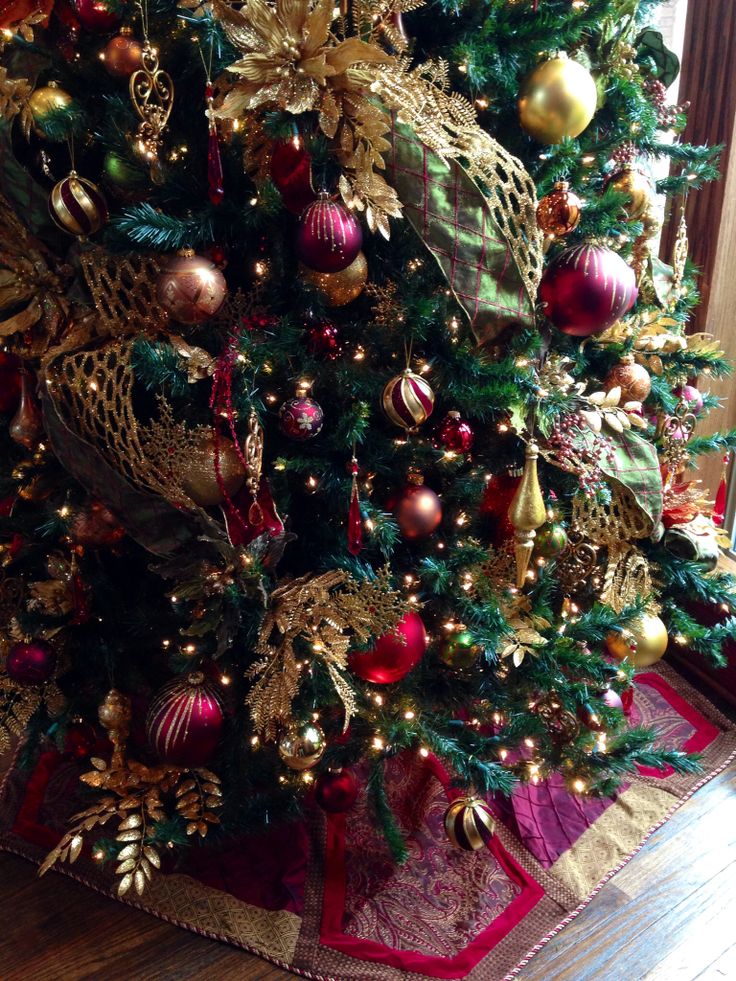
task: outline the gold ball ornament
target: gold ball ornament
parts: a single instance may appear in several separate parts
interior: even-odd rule
[[[668,644],[668,634],[664,623],[657,615],[645,614],[627,628],[620,631],[613,631],[606,637],[606,645],[610,654],[618,660],[628,659],[637,668],[649,667],[661,659],[666,651]]]
[[[281,759],[291,770],[302,771],[313,768],[323,755],[326,747],[326,741],[324,733],[320,726],[313,722],[290,724],[279,739],[278,750]]]
[[[555,183],[553,191],[543,197],[539,202],[536,213],[538,226],[547,236],[558,237],[571,233],[579,224],[582,207],[582,203],[579,197],[569,189],[569,184],[565,181],[559,181]]]
[[[194,502],[202,507],[207,507],[222,504],[225,498],[217,478],[215,438],[212,434],[204,433],[198,441],[188,458],[187,468],[180,478],[182,489]],[[232,441],[220,435],[217,446],[219,457],[219,470],[225,492],[230,497],[235,496],[245,482],[246,473]]]
[[[300,276],[303,281],[313,286],[322,296],[327,305],[331,307],[340,307],[346,305],[359,297],[365,287],[368,277],[368,265],[364,254],[362,250],[348,267],[336,272],[317,272],[300,263],[299,272]]]
[[[523,83],[518,104],[520,122],[526,132],[541,143],[551,145],[559,143],[566,137],[575,137],[584,131],[591,121],[595,112],[597,103],[597,89],[593,77],[584,66],[560,53],[537,66]]]
[[[34,123],[41,123],[54,112],[65,108],[72,104],[72,97],[55,83],[51,83],[33,90],[28,100],[28,104]],[[42,129],[36,127],[37,133],[41,136],[45,135]]]
[[[645,367],[637,363],[631,355],[625,355],[620,363],[612,368],[607,377],[604,384],[605,390],[609,391],[615,387],[621,387],[621,403],[632,401],[643,402],[651,392],[651,378]]]
[[[653,183],[647,174],[636,168],[626,167],[613,175],[608,182],[608,186],[621,193],[626,194],[627,198],[624,208],[627,218],[631,221],[640,220],[650,207],[654,191]]]

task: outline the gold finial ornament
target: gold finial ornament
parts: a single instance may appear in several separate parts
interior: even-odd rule
[[[131,715],[131,705],[130,698],[115,689],[111,689],[107,694],[98,709],[98,719],[107,732],[113,745],[113,752],[110,769],[114,771],[122,769],[124,765],[126,745],[130,727]]]
[[[526,447],[525,465],[521,481],[509,508],[509,519],[515,530],[516,584],[519,589],[523,586],[533,549],[536,530],[546,522],[546,510],[538,478],[537,463],[539,455],[539,448],[536,442],[530,441]]]

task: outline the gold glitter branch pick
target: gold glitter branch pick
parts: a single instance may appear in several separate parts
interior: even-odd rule
[[[151,43],[148,34],[148,20],[147,7],[139,2],[144,40],[141,57],[142,67],[133,73],[130,78],[130,97],[140,121],[135,139],[135,149],[149,164],[151,180],[157,184],[163,183],[163,173],[159,156],[162,134],[166,126],[172,109],[174,96],[174,86],[171,77],[164,71],[159,68],[158,51]]]
[[[263,519],[263,513],[258,500],[258,493],[261,479],[263,455],[263,431],[260,425],[255,411],[251,410],[248,421],[248,434],[245,440],[244,453],[247,465],[247,472],[246,485],[252,499],[248,514],[249,522],[254,525],[260,525]]]

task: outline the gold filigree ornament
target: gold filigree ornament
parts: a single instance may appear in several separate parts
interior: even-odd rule
[[[379,571],[375,579],[358,581],[341,569],[317,575],[306,575],[278,586],[271,593],[269,605],[261,626],[255,652],[258,659],[245,673],[254,683],[246,699],[256,732],[274,740],[280,727],[291,719],[292,703],[299,690],[304,669],[308,667],[311,659],[321,661],[328,673],[344,708],[344,731],[357,708],[353,687],[347,677],[348,653],[353,646],[366,644],[371,638],[391,631],[406,611],[407,604],[389,582],[389,572],[387,568]]]
[[[652,577],[649,564],[643,553],[629,543],[620,541],[608,545],[608,563],[600,599],[615,611],[620,612],[643,598],[651,596],[653,589]],[[650,600],[646,610],[651,614],[659,614],[659,607]]]
[[[158,50],[152,44],[148,35],[148,16],[147,3],[137,3],[140,12],[144,39],[141,56],[141,68],[131,74],[129,85],[130,98],[140,120],[134,141],[134,149],[148,163],[152,182],[156,184],[162,184],[164,177],[159,155],[163,132],[166,126],[172,109],[174,97],[174,84],[169,74],[159,67]]]
[[[690,461],[690,456],[688,444],[697,424],[697,418],[686,400],[682,398],[676,404],[674,413],[663,420],[660,435],[662,446],[660,453],[660,460],[666,471],[665,487],[678,480]]]
[[[99,802],[71,817],[72,826],[48,855],[38,871],[41,876],[58,861],[75,863],[86,840],[110,823],[115,823],[114,844],[117,848],[115,873],[118,877],[117,894],[122,897],[132,889],[140,896],[161,865],[160,844],[154,833],[155,825],[178,816],[187,820],[187,828],[204,838],[210,825],[220,823],[216,812],[221,807],[222,795],[219,776],[204,768],[183,769],[164,765],[148,767],[125,756],[131,718],[130,699],[113,688],[99,707],[99,717],[114,746],[110,762],[100,758],[91,758],[93,770],[80,776],[80,780],[88,786],[104,793]]]

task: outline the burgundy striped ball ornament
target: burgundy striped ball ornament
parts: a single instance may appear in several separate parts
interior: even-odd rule
[[[69,175],[61,180],[52,188],[49,199],[49,212],[56,225],[64,231],[83,239],[98,232],[106,223],[108,215],[107,203],[100,189],[91,181],[81,177],[73,169]]]
[[[446,833],[450,841],[454,846],[469,851],[478,850],[487,845],[493,836],[495,827],[495,822],[489,807],[483,800],[475,797],[459,797],[450,804],[445,813],[444,821]]]
[[[150,707],[146,722],[146,729],[149,742],[160,760],[167,764],[184,767],[196,767],[206,765],[215,753],[220,739],[224,719],[222,703],[216,687],[207,680],[202,672],[191,672],[182,678],[178,678],[168,684],[157,694]]]
[[[395,424],[409,430],[413,429],[427,420],[433,411],[435,397],[431,388],[424,378],[407,368],[403,373],[392,378],[385,386],[382,395],[382,406],[389,419]]]
[[[308,206],[301,215],[296,242],[297,254],[302,263],[314,271],[325,273],[333,273],[341,271],[350,266],[357,257],[362,245],[362,231],[360,225],[354,215],[340,203],[331,200],[324,191],[318,200]]]

